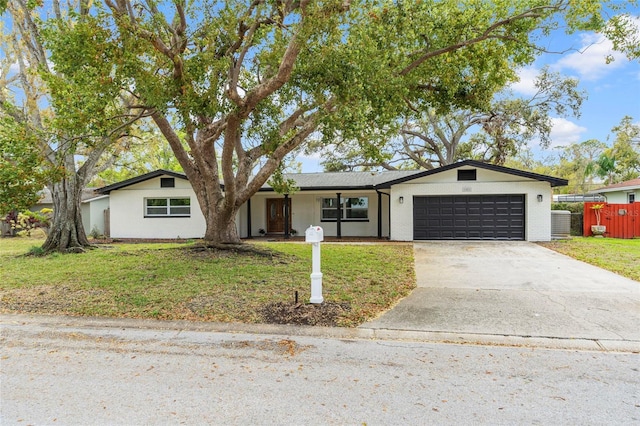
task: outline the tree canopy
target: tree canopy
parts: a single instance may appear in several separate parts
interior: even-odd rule
[[[529,98],[514,97],[508,90],[497,93],[494,100],[483,106],[473,109],[454,109],[447,113],[439,113],[433,108],[423,110],[410,108],[403,119],[389,126],[389,131],[376,135],[381,141],[375,139],[338,141],[330,149],[326,149],[323,163],[326,170],[337,170],[381,167],[387,169],[410,168],[432,169],[467,159],[473,159],[502,165],[509,158],[525,147],[529,141],[535,139],[544,147],[548,146],[552,123],[551,115],[579,115],[580,106],[585,95],[577,89],[578,81],[544,69],[535,81],[537,92]]]
[[[15,211],[20,211],[30,208],[40,199],[38,194],[42,189],[50,176],[45,166],[33,136],[24,126],[16,122],[12,117],[0,115],[0,216]]]
[[[553,175],[569,180],[569,186],[557,188],[560,193],[583,194],[603,186],[633,179],[640,177],[640,170],[638,166],[640,158],[640,125],[634,122],[632,117],[626,116],[621,119],[620,124],[613,127],[607,141],[592,139],[556,148],[556,154],[546,156],[545,160],[535,160],[527,150],[521,152],[507,162],[508,167],[525,168],[543,174]]]
[[[239,242],[234,219],[238,210],[276,171],[285,156],[313,137],[328,143],[339,138],[363,140],[386,129],[408,109],[446,113],[452,108],[478,108],[488,104],[497,90],[515,78],[515,67],[532,62],[538,51],[534,31],[543,34],[557,27],[561,16],[569,29],[603,29],[603,7],[617,8],[620,4],[588,0],[411,1],[301,0],[207,1],[105,0],[82,3],[93,10],[79,23],[56,19],[48,23],[47,48],[74,83],[59,90],[66,102],[72,102],[75,89],[98,100],[113,98],[116,87],[131,94],[130,111],[146,111],[166,138],[195,191],[207,225],[205,240],[212,245]],[[103,116],[96,111],[95,126],[104,128]],[[88,98],[89,112],[98,106]]]

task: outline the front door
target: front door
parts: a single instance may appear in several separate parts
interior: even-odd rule
[[[284,221],[285,213],[284,215],[285,198],[277,198],[275,199],[267,199],[267,233],[285,233],[284,225]],[[289,230],[291,230],[291,199],[287,199],[289,207]]]

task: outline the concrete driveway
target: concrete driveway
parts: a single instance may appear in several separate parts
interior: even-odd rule
[[[415,265],[418,287],[395,307],[377,319],[362,325],[364,329],[414,331],[425,332],[563,339],[584,339],[598,341],[609,348],[617,343],[640,348],[640,283],[573,259],[533,243],[523,242],[446,242],[414,243]]]

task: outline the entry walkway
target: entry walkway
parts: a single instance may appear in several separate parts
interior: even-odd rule
[[[533,243],[523,242],[446,242],[414,243],[415,265],[418,287],[395,307],[377,319],[362,325],[362,329],[440,333],[458,335],[530,337],[552,339],[578,339],[598,341],[599,345],[611,349],[619,346],[640,348],[640,283],[576,260]]]

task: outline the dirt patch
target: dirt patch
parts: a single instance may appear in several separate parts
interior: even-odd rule
[[[7,312],[38,313],[57,313],[66,312],[75,307],[79,301],[88,300],[97,300],[105,296],[109,297],[108,292],[96,289],[80,290],[72,290],[67,287],[59,287],[46,285],[29,288],[15,289],[2,291],[0,294],[0,311]]]
[[[336,326],[340,317],[345,313],[350,311],[350,305],[346,303],[325,302],[321,304],[296,304],[281,302],[275,302],[266,305],[260,309],[260,314],[264,323],[281,324],[306,325],[315,326]]]

